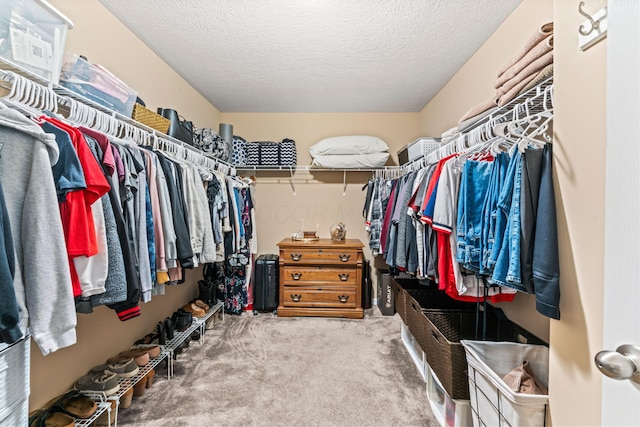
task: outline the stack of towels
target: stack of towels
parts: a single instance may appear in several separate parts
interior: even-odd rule
[[[461,125],[476,122],[490,113],[497,108],[503,106],[516,97],[553,75],[553,23],[546,23],[536,30],[529,38],[519,53],[510,61],[505,64],[499,69],[494,86],[496,93],[492,98],[470,109],[459,121],[459,130]]]

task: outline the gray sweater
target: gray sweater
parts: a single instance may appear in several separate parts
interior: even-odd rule
[[[14,284],[20,315],[20,329],[24,334],[29,328],[43,355],[74,344],[76,340],[75,328],[77,320],[69,270],[69,265],[60,216],[54,181],[51,167],[58,159],[58,148],[53,135],[45,134],[37,124],[20,113],[0,103],[0,179],[3,183],[7,208],[14,242],[16,269]]]

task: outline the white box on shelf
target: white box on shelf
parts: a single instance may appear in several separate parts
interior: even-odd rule
[[[21,1],[9,0],[0,0],[0,57],[12,64],[54,83],[58,84],[65,47],[67,31],[73,27],[73,23],[45,0],[25,0]]]
[[[464,340],[460,341],[465,349],[468,366],[470,397],[474,426],[545,426],[547,417],[548,395],[541,395],[517,393],[510,389],[502,379],[509,372],[527,360],[537,380],[546,387],[548,383],[548,370],[549,352],[547,346],[504,342],[491,342]]]
[[[426,355],[415,338],[411,333],[407,325],[402,322],[401,329],[401,339],[406,348],[415,364],[422,378],[426,383],[427,377],[426,368],[427,364],[426,359]]]
[[[441,138],[425,137],[421,137],[408,144],[398,151],[398,156],[399,164],[402,165],[423,157],[427,154],[441,146]]]
[[[439,422],[441,426],[452,427],[470,426],[472,414],[470,403],[468,400],[461,400],[451,399],[433,371],[427,364],[426,367],[427,379],[426,390],[429,404],[433,414]]]

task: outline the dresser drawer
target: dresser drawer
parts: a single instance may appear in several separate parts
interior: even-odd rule
[[[305,286],[320,284],[343,286],[353,285],[355,286],[357,278],[357,269],[348,267],[342,268],[330,266],[320,266],[316,267],[308,266],[285,265],[284,270],[284,275],[283,280],[285,285],[291,285],[296,286],[300,285]]]
[[[316,307],[320,308],[324,307],[328,308],[331,307],[356,308],[356,293],[354,288],[341,288],[333,287],[329,288],[293,287],[284,286],[283,305],[289,307]]]
[[[295,264],[306,264],[310,263],[314,265],[325,264],[333,264],[356,265],[358,257],[358,251],[353,249],[343,249],[309,248],[283,248],[283,260],[286,265]]]

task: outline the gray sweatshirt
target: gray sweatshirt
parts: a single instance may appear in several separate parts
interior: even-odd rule
[[[15,251],[16,270],[14,284],[20,315],[20,329],[24,334],[29,328],[43,355],[74,344],[76,340],[76,315],[66,248],[60,216],[59,209],[51,167],[58,160],[58,148],[53,135],[47,134],[33,121],[0,103],[0,179],[3,183],[8,214],[10,219]]]

